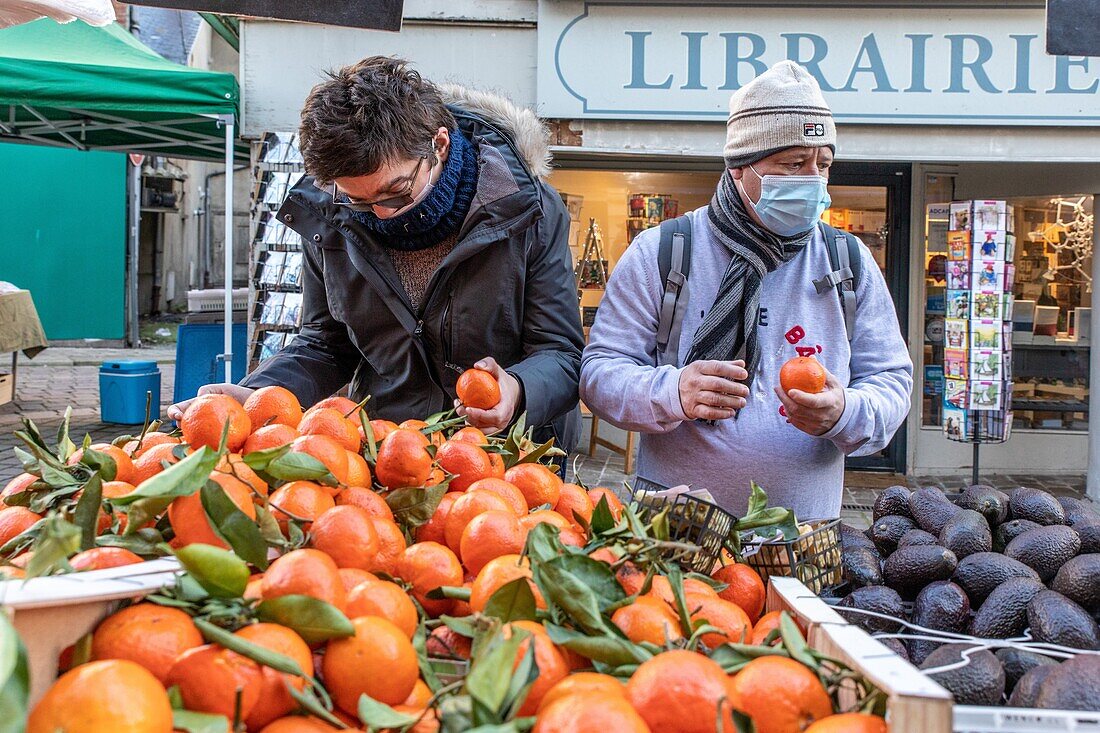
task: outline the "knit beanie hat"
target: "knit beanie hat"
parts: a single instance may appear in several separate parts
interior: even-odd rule
[[[733,94],[730,99],[730,115],[727,122],[727,140],[723,151],[727,169],[748,165],[789,147],[829,147],[836,151],[836,130],[834,121],[817,81],[803,66],[787,60],[778,63]]]

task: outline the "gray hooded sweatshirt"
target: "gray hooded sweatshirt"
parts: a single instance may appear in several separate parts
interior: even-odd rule
[[[745,513],[751,480],[767,490],[770,505],[792,507],[800,520],[839,517],[845,455],[868,455],[885,447],[908,413],[912,383],[912,364],[884,278],[867,247],[861,245],[862,265],[853,338],[848,342],[840,300],[834,288],[818,295],[812,281],[831,270],[821,229],[802,252],[763,279],[758,334],[762,353],[747,405],[736,418],[711,425],[686,419],[679,397],[679,367],[656,364],[656,334],[663,287],[658,267],[659,230],[655,227],[638,235],[614,269],[583,355],[580,386],[582,400],[599,417],[627,430],[641,432],[637,475],[668,486],[688,484],[709,490],[721,506],[739,515]],[[774,391],[782,363],[801,354],[814,356],[845,385],[845,411],[832,429],[820,437],[809,436],[787,422]],[[683,322],[679,347],[679,364],[686,358],[695,332],[710,307],[732,256],[712,235],[706,207],[692,212],[692,256],[688,308]]]

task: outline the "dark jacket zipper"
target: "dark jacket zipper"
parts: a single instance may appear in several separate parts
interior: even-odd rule
[[[442,346],[443,354],[444,366],[448,369],[460,374],[463,370],[462,366],[455,363],[453,357],[453,350],[451,320],[451,314],[455,291],[451,290],[448,295],[448,299],[444,309],[440,323],[440,342]]]

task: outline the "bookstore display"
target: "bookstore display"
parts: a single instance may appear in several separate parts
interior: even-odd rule
[[[303,259],[301,237],[277,219],[276,214],[287,194],[304,174],[296,134],[269,134],[263,137],[254,171],[254,185],[252,195],[252,215],[253,227],[250,290],[250,370],[291,342],[301,326],[302,294],[301,279]]]
[[[1012,262],[1015,246],[1013,207],[1004,201],[967,201],[951,203],[948,209],[947,258],[944,264],[946,280],[943,361],[944,391],[943,428],[948,439],[963,442],[1002,442],[1008,439],[1012,423],[1012,350],[1011,327],[1015,267]]]
[[[1020,198],[1006,201],[932,204],[927,207],[926,238],[923,424],[943,426],[950,436],[971,435],[960,411],[999,401],[1013,425],[1002,429],[1087,430],[1091,268],[1093,225],[1092,196],[1067,196],[1050,198]],[[1002,432],[988,413],[978,433],[990,428]],[[1004,230],[999,217],[1002,204],[1005,212]],[[1002,323],[999,335],[992,324]],[[1009,392],[1001,382],[1013,383]]]

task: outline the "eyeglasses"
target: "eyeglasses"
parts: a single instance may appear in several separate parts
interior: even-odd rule
[[[412,191],[424,162],[434,154],[430,153],[420,158],[408,181],[404,191],[400,194],[369,202],[355,199],[338,190],[335,182],[328,184],[319,184],[315,181],[317,187],[329,193],[334,204],[359,212],[371,212],[375,206],[390,209],[400,209],[414,202],[416,198]]]

